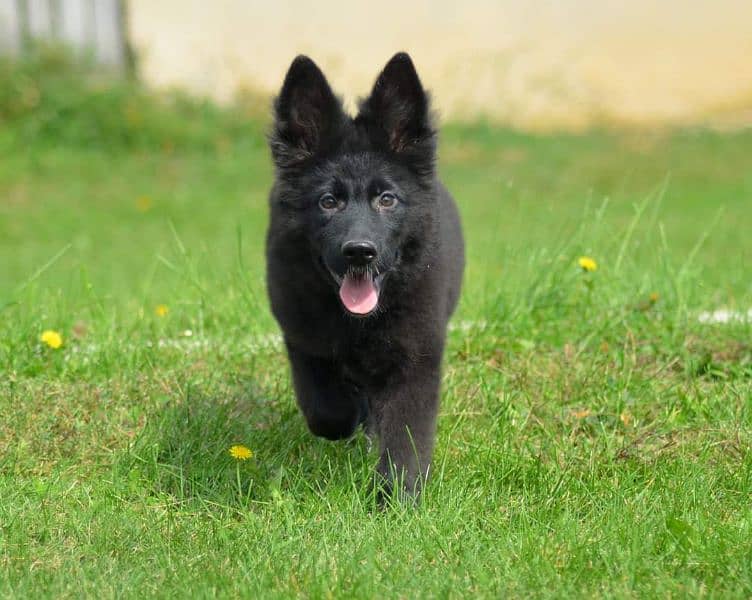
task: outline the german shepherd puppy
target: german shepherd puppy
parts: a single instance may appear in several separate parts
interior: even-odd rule
[[[380,438],[380,457],[377,468],[387,493],[400,489],[417,495],[428,472],[433,448],[447,322],[458,301],[464,264],[464,244],[456,205],[435,174],[436,135],[426,94],[408,54],[399,53],[389,61],[354,119],[346,114],[319,67],[305,55],[293,60],[274,105],[275,119],[269,141],[277,175],[270,196],[271,217],[267,235],[267,281],[272,310],[283,331],[298,403],[312,433],[333,440],[350,437],[361,423]]]

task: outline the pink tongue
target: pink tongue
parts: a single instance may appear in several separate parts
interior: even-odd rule
[[[340,298],[347,310],[356,314],[366,314],[372,311],[376,307],[378,300],[378,294],[371,278],[367,276],[365,277],[354,277],[347,274],[344,278],[339,292]]]

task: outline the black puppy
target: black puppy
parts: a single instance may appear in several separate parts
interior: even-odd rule
[[[464,261],[464,248],[459,217],[453,200],[437,178],[435,170],[436,135],[427,98],[409,55],[400,52],[389,61],[354,119],[347,115],[314,61],[301,55],[292,62],[275,105],[276,119],[269,139],[277,175],[270,197],[271,219],[267,235],[267,281],[272,310],[282,329],[289,356],[298,403],[313,434],[333,440],[350,437],[361,423],[379,436],[381,451],[378,469],[388,488],[398,479],[408,493],[417,493],[429,467],[433,447],[446,326],[459,297]]]

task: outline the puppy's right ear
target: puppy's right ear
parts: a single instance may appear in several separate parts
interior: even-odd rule
[[[300,55],[294,59],[287,73],[281,91],[274,104],[275,120],[269,140],[273,157],[276,165],[281,168],[293,167],[324,151],[339,137],[344,121],[344,114],[340,101],[333,93],[323,73],[313,61],[306,56]]]
[[[399,52],[389,61],[377,79],[370,96],[361,103],[360,112],[356,120],[366,125],[373,142],[397,156],[400,162],[410,165],[418,173],[429,177],[433,175],[436,141],[436,134],[432,121],[428,94],[424,89],[411,59],[407,53]]]

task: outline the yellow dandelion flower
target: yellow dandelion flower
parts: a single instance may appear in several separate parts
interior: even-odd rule
[[[252,458],[253,454],[252,450],[247,447],[243,445],[233,445],[228,451],[231,456],[237,460],[246,460]]]
[[[596,262],[592,257],[583,256],[578,259],[579,266],[585,271],[588,272],[592,272],[597,270],[598,266]]]
[[[63,342],[61,334],[59,332],[52,330],[45,330],[40,337],[40,341],[45,344],[49,347],[53,349],[57,349],[61,347]]]
[[[151,198],[148,196],[141,196],[136,199],[136,209],[140,212],[144,213],[149,211],[152,207],[153,203]]]
[[[155,307],[155,314],[159,317],[164,317],[168,314],[169,310],[169,308],[164,304],[160,304]]]
[[[649,295],[649,301],[652,303],[656,303],[659,299],[659,294],[656,292],[654,292]]]

